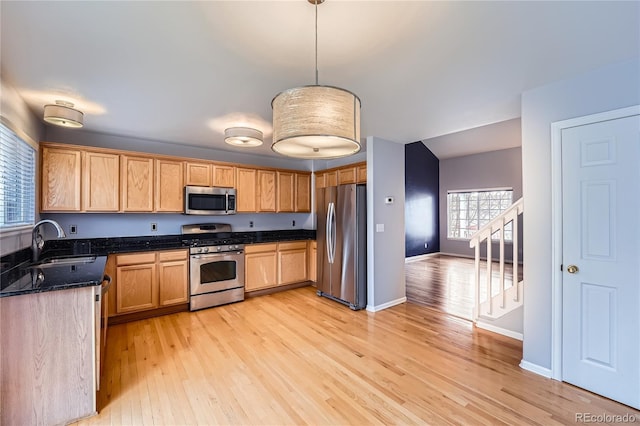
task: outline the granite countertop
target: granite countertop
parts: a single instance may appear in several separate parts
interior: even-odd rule
[[[43,268],[32,267],[31,249],[27,248],[2,257],[1,262],[0,287],[0,297],[10,296],[78,287],[98,285],[102,282],[106,262],[108,254],[131,252],[165,250],[189,247],[198,241],[205,242],[209,245],[218,244],[248,244],[300,240],[316,240],[316,230],[278,230],[274,231],[235,232],[212,234],[185,234],[171,235],[78,239],[47,240],[41,259],[66,256],[94,255],[97,259],[93,262],[68,265],[49,265]]]
[[[93,261],[83,263],[49,264],[34,264],[29,260],[24,261],[8,269],[3,268],[0,277],[0,297],[15,296],[19,295],[99,285],[103,282],[107,256],[95,256]]]

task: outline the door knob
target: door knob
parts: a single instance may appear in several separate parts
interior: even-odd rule
[[[578,272],[579,270],[579,268],[575,265],[569,265],[567,268],[567,270],[570,274],[574,274]]]

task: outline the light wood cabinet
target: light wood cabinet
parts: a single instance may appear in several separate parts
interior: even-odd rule
[[[214,164],[213,167],[213,179],[212,183],[214,187],[235,188],[235,167],[231,166]]]
[[[81,205],[81,152],[77,150],[60,148],[46,147],[42,147],[42,154],[41,203],[41,211],[57,211],[61,212],[76,211],[80,211]]]
[[[257,211],[257,202],[256,204],[257,196],[256,176],[257,172],[256,169],[236,168],[236,212],[253,212]]]
[[[278,282],[277,265],[278,267],[277,250],[277,243],[268,243],[266,244],[255,244],[245,246],[245,291],[249,292],[255,290],[277,286]]]
[[[303,282],[308,280],[307,259],[307,241],[297,241],[293,242],[284,242],[278,243],[278,285],[284,285],[299,282]]]
[[[257,201],[257,212],[276,212],[276,172],[271,170],[257,170],[257,192],[258,196]]]
[[[131,313],[155,309],[166,306],[188,302],[188,253],[186,249],[168,251],[133,253],[115,255],[116,273],[111,292],[115,290],[115,315]]]
[[[295,173],[295,206],[294,208],[295,212],[311,212],[311,175],[306,173]]]
[[[187,162],[185,166],[185,184],[192,186],[210,186],[212,179],[212,165],[207,163],[203,163]]]
[[[119,209],[119,203],[120,159],[119,155],[106,153],[86,151],[82,153],[82,210],[96,212],[117,212]]]
[[[155,208],[154,210],[158,212],[182,212],[184,209],[184,165],[182,161],[178,161],[155,159]]]
[[[295,174],[291,172],[279,171],[277,173],[277,212],[293,212],[295,207]]]
[[[338,175],[337,171],[333,170],[335,171],[326,172],[325,175],[325,187],[330,187],[337,186],[338,184],[338,180],[337,175]]]
[[[121,194],[121,202],[122,210],[126,212],[152,212],[154,207],[153,198],[154,189],[153,180],[154,161],[153,158],[122,155],[120,163],[121,165],[121,183],[122,187]]]
[[[356,183],[357,178],[356,177],[356,167],[347,167],[338,170],[338,185],[345,184],[349,184]]]
[[[308,254],[308,262],[309,268],[308,277],[310,281],[315,282],[317,281],[317,241],[309,241]]]
[[[325,188],[326,186],[325,179],[326,181],[326,174],[321,172],[317,173],[315,173],[315,187],[316,189]]]
[[[367,168],[366,164],[362,164],[357,167],[357,183],[366,183],[367,181]]]
[[[188,271],[189,267],[188,258],[188,254],[186,250],[180,250],[176,251],[164,251],[158,253],[158,291],[159,299],[158,303],[160,307],[182,303],[187,303],[189,298],[188,291]]]

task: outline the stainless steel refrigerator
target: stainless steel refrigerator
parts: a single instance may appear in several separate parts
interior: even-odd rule
[[[367,283],[366,270],[366,185],[351,184],[318,189],[317,194],[317,263],[318,267],[317,288],[317,294],[340,302],[355,310],[365,308],[367,299],[366,292]]]

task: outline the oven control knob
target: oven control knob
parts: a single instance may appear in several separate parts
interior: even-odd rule
[[[200,253],[202,253],[202,248],[197,248],[197,252]]]
[[[209,252],[209,248],[207,247],[206,247],[201,250],[205,253]]]
[[[222,247],[220,246],[218,246],[217,249],[218,252],[222,251]]]
[[[238,248],[238,246],[236,245],[232,246],[231,245],[230,249],[234,250]]]

